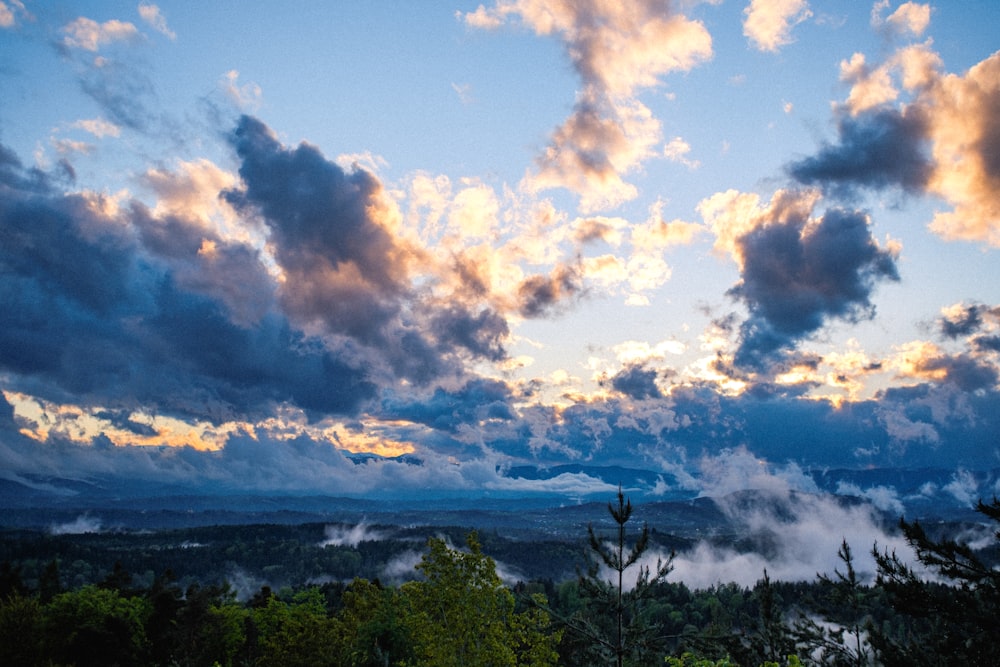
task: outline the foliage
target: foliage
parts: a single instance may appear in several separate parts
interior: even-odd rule
[[[344,592],[342,598],[343,607],[339,616],[345,645],[345,656],[344,663],[353,667],[372,667],[412,662],[414,658],[410,631],[405,622],[410,612],[408,602],[397,588],[383,587],[377,580],[373,582],[363,579],[355,579]]]
[[[889,603],[896,612],[909,621],[903,633],[887,632],[885,628],[878,628],[872,639],[881,660],[888,665],[993,664],[1000,652],[1000,638],[992,624],[1000,615],[1000,572],[981,561],[971,547],[950,538],[932,539],[919,522],[910,523],[901,519],[900,526],[907,541],[916,553],[918,561],[942,581],[928,581],[893,552],[873,550],[878,571],[876,584],[887,592]],[[995,523],[1000,523],[1000,502],[995,497],[991,504],[978,503],[976,510]],[[1000,541],[1000,529],[993,534]]]
[[[417,657],[413,664],[440,667],[470,665],[530,665],[534,667],[555,664],[558,655],[555,649],[560,634],[548,632],[548,616],[539,609],[516,612],[514,595],[500,580],[493,560],[483,554],[476,534],[471,532],[467,538],[468,553],[452,549],[443,540],[434,538],[429,541],[429,551],[417,567],[426,580],[404,583],[402,590],[412,610],[407,622]]]
[[[903,521],[900,526],[920,561],[912,566],[891,553],[875,551],[879,574],[873,586],[859,580],[847,542],[837,551],[843,566],[810,582],[773,582],[766,571],[753,588],[725,582],[699,591],[665,579],[672,563],[643,568],[643,553],[657,536],[644,528],[630,540],[631,504],[621,495],[608,508],[615,532],[604,535],[589,526],[590,569],[574,578],[503,584],[484,544],[512,556],[517,550],[500,536],[468,534],[464,550],[450,548],[446,539],[433,538],[415,574],[419,580],[396,586],[362,578],[318,586],[301,583],[245,592],[241,600],[228,584],[173,575],[131,574],[128,563],[145,564],[146,546],[136,552],[122,536],[78,536],[78,543],[46,538],[41,541],[56,548],[38,558],[19,539],[0,543],[0,553],[15,553],[16,560],[0,563],[0,665],[148,665],[152,667],[296,665],[333,665],[351,667],[438,665],[616,665],[670,665],[674,667],[801,667],[797,654],[807,656],[808,664],[849,665],[993,664],[1000,645],[990,626],[1000,611],[1000,573],[989,560],[1000,547],[977,551],[938,530]],[[294,546],[292,537],[321,539],[320,527],[280,528],[271,544],[267,527],[232,528],[237,543],[218,546],[216,552],[255,553],[257,560],[311,558],[323,549],[351,555],[342,562],[382,564],[376,546],[324,547]],[[66,549],[67,544],[115,546],[97,560],[87,560],[89,552]],[[1000,502],[978,507],[989,520],[1000,523]],[[188,550],[197,564],[210,553],[194,546]],[[272,571],[290,572],[299,565],[284,561]],[[626,575],[636,573],[637,587],[627,590]]]
[[[289,667],[320,667],[336,665],[339,652],[339,620],[328,617],[322,596],[317,588],[309,588],[294,595],[290,604],[272,596],[264,606],[252,610],[251,617],[259,634],[257,650],[260,662],[267,665],[281,665]]]
[[[620,667],[628,660],[630,665],[652,664],[662,652],[664,644],[660,629],[650,622],[649,596],[666,578],[672,568],[673,552],[665,562],[658,558],[654,571],[639,562],[649,546],[649,530],[645,523],[630,548],[626,535],[626,525],[631,519],[633,507],[619,488],[616,505],[608,503],[608,510],[615,525],[614,540],[607,544],[599,538],[592,525],[588,525],[588,537],[591,554],[589,569],[578,580],[579,609],[571,615],[562,617],[562,621],[570,631],[586,642],[582,651],[593,661],[608,662],[613,661]],[[638,564],[635,585],[630,590],[625,587],[625,571]],[[602,574],[601,565],[609,575]]]
[[[91,585],[78,590],[57,594],[45,607],[43,621],[44,642],[55,662],[62,664],[74,664],[78,667],[121,664],[141,664],[147,647],[145,623],[149,610],[147,601],[140,597],[123,597],[115,590],[99,588]]]
[[[865,638],[872,626],[870,617],[867,612],[867,600],[869,593],[859,580],[853,565],[853,555],[845,538],[838,551],[838,556],[845,566],[845,573],[835,570],[834,579],[822,574],[818,575],[819,584],[826,592],[826,605],[820,610],[827,622],[824,626],[809,617],[800,618],[795,625],[795,634],[798,641],[819,663],[849,667],[861,667],[870,663],[871,652]]]

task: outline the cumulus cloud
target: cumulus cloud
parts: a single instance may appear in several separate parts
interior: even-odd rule
[[[562,306],[565,300],[579,293],[582,288],[579,272],[576,267],[565,265],[559,265],[548,275],[534,275],[524,280],[518,288],[517,293],[520,314],[526,317],[538,317],[549,314]]]
[[[18,18],[31,20],[33,17],[26,9],[21,0],[8,0],[4,1],[0,1],[0,28],[13,28],[18,21]]]
[[[928,95],[926,103],[930,110],[930,131],[935,168],[929,184],[930,191],[941,196],[953,207],[953,211],[939,212],[934,217],[929,228],[945,238],[985,242],[993,246],[1000,246],[1000,205],[993,194],[1000,185],[1000,127],[997,121],[997,110],[1000,106],[1000,52],[975,65],[963,76],[951,74],[942,77]]]
[[[929,228],[945,239],[975,241],[1000,246],[1000,209],[991,194],[1000,184],[1000,170],[996,158],[1000,136],[995,118],[1000,96],[1000,54],[993,54],[962,74],[942,73],[942,59],[927,43],[903,46],[881,63],[869,64],[863,53],[857,53],[841,64],[841,78],[851,86],[844,108],[853,118],[839,120],[840,146],[824,146],[817,156],[792,164],[791,173],[806,182],[853,188],[866,182],[870,186],[898,185],[909,191],[934,194],[949,204],[952,209],[935,213]],[[865,140],[880,151],[865,150],[862,145]],[[881,158],[880,154],[893,156],[896,166]],[[851,169],[850,159],[857,159],[856,168]]]
[[[134,24],[114,19],[101,23],[85,17],[79,17],[62,28],[64,36],[62,43],[66,47],[86,50],[92,52],[97,52],[102,45],[120,41],[129,41],[137,39],[140,34]]]
[[[788,168],[792,177],[805,185],[817,185],[833,195],[848,195],[860,188],[882,189],[891,186],[897,186],[908,192],[924,192],[931,174],[931,163],[926,150],[927,123],[917,108],[908,110],[882,109],[857,116],[844,116],[838,124],[839,145],[824,145],[816,155],[791,164]]]
[[[909,1],[903,3],[892,12],[888,17],[884,17],[883,13],[890,5],[889,0],[880,0],[873,5],[871,20],[872,25],[891,37],[895,37],[910,34],[914,36],[920,36],[928,28],[930,21],[931,9],[930,5]]]
[[[995,306],[991,307],[980,303],[959,303],[942,309],[942,313],[937,323],[940,333],[944,338],[952,340],[965,338],[971,347],[972,353],[981,353],[1000,352],[1000,307]]]
[[[7,164],[9,178],[0,201],[0,228],[4,229],[3,262],[9,267],[0,286],[3,318],[0,365],[44,395],[59,400],[64,391],[85,403],[133,401],[165,414],[184,414],[216,420],[229,411],[248,414],[288,399],[316,411],[350,411],[373,392],[363,372],[294,328],[277,313],[261,318],[251,327],[236,322],[264,312],[271,281],[256,249],[236,241],[228,241],[201,225],[176,215],[154,216],[138,202],[121,203],[111,197],[91,194],[61,194],[44,175],[25,173],[18,164]]]
[[[662,396],[661,391],[656,383],[657,374],[655,370],[644,368],[639,365],[633,365],[620,371],[611,378],[611,386],[617,391],[638,400],[649,398],[656,398]]]
[[[269,248],[281,273],[277,294],[283,309],[301,326],[324,335],[349,339],[378,352],[366,361],[376,367],[388,363],[393,373],[423,384],[449,370],[445,357],[455,356],[456,348],[497,360],[504,355],[502,342],[508,333],[505,321],[493,310],[458,303],[444,304],[422,299],[412,288],[416,267],[426,264],[426,252],[403,235],[395,234],[401,214],[375,175],[358,167],[348,172],[322,155],[317,148],[304,143],[294,148],[284,147],[263,122],[245,115],[230,138],[240,160],[240,186],[226,191],[225,199],[244,215],[258,218],[268,231]],[[549,287],[532,283],[525,289],[526,312],[538,312],[572,284],[568,278],[554,278]],[[406,317],[408,309],[426,322]]]
[[[728,293],[746,306],[750,317],[740,326],[740,339],[736,359],[738,365],[759,365],[777,352],[790,349],[834,318],[855,321],[872,317],[873,307],[870,297],[877,283],[884,280],[899,280],[895,260],[898,249],[893,247],[882,248],[872,236],[868,217],[862,212],[836,208],[827,210],[820,218],[812,217],[812,209],[817,200],[814,194],[780,190],[765,207],[755,195],[742,195],[735,192],[721,193],[701,203],[700,210],[717,237],[716,247],[730,251],[740,267],[741,279]]]
[[[764,51],[775,52],[792,41],[791,32],[794,26],[810,18],[812,13],[806,0],[752,0],[745,10],[744,34],[757,49]]]
[[[676,71],[687,71],[711,56],[711,37],[703,25],[673,11],[665,0],[646,0],[634,3],[573,3],[553,5],[535,0],[500,1],[491,10],[481,6],[464,18],[469,26],[493,29],[516,17],[539,35],[559,34],[583,83],[572,115],[553,133],[550,143],[538,160],[538,172],[529,175],[524,185],[534,191],[563,186],[581,195],[581,207],[585,212],[610,208],[635,197],[636,189],[622,177],[656,154],[653,147],[661,140],[661,125],[635,96],[638,90],[655,86],[663,75]]]

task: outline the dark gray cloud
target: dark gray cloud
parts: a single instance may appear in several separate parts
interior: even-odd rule
[[[947,338],[953,339],[977,333],[983,324],[982,315],[986,308],[980,304],[965,305],[959,312],[952,312],[940,318],[938,322],[941,334]]]
[[[661,397],[662,393],[656,384],[657,372],[639,365],[632,365],[620,371],[611,378],[611,385],[616,391],[638,400]]]
[[[944,371],[944,381],[953,384],[963,391],[969,392],[996,387],[998,379],[998,373],[995,367],[981,360],[972,357],[966,354],[958,355],[943,355],[928,359],[921,360],[918,365],[918,370],[928,373]]]
[[[558,265],[550,275],[537,275],[527,278],[519,285],[517,294],[519,303],[518,310],[522,316],[530,318],[541,317],[556,311],[565,300],[575,298],[583,288],[582,281],[577,268],[566,265]]]
[[[277,291],[283,310],[302,325],[320,325],[326,333],[349,337],[372,352],[371,364],[389,364],[393,374],[424,385],[442,374],[462,372],[456,354],[458,347],[473,355],[496,359],[503,357],[502,339],[507,335],[506,323],[493,311],[466,312],[457,307],[422,304],[411,286],[409,273],[416,251],[407,247],[389,232],[378,217],[389,213],[380,182],[370,173],[359,168],[349,173],[323,156],[317,148],[303,143],[292,149],[282,145],[263,121],[245,115],[229,138],[241,161],[242,187],[225,192],[226,199],[244,214],[258,215],[270,231],[269,239],[276,259],[286,277]]]
[[[514,416],[511,404],[513,397],[510,389],[504,382],[482,378],[470,381],[456,390],[448,390],[438,387],[430,396],[417,399],[390,397],[382,401],[381,416],[388,419],[401,419],[429,426],[437,430],[453,433],[463,426],[479,427],[482,422],[490,420],[511,420]]]
[[[899,280],[893,253],[879,247],[871,234],[867,217],[860,212],[831,208],[819,220],[811,223],[803,216],[790,216],[783,220],[769,222],[737,240],[743,259],[742,280],[728,292],[747,306],[750,316],[741,326],[736,362],[738,366],[757,366],[776,352],[793,348],[798,341],[816,331],[831,317],[856,321],[872,316],[873,308],[870,297],[877,283],[883,280]]]
[[[1000,335],[983,335],[975,338],[974,343],[976,349],[980,351],[987,352],[991,351],[996,352],[1000,352]]]
[[[196,239],[191,227],[179,219],[155,220],[137,203],[113,220],[82,196],[61,194],[43,173],[20,171],[8,158],[0,198],[0,322],[0,368],[12,375],[11,388],[28,389],[37,396],[80,404],[136,409],[217,421],[268,413],[275,403],[288,402],[313,414],[350,413],[375,395],[375,387],[354,355],[339,353],[298,332],[280,315],[272,313],[244,326],[231,317],[239,296],[218,293],[221,278],[203,270],[201,284],[195,278]],[[254,251],[218,240],[222,256],[241,257],[227,266],[239,266],[250,286],[267,284],[264,269]]]
[[[446,352],[458,347],[463,348],[475,356],[495,361],[503,360],[506,356],[504,342],[509,336],[509,327],[505,318],[492,309],[484,309],[477,313],[470,312],[466,307],[459,305],[452,305],[439,308],[430,317],[430,330],[438,342],[439,349]]]
[[[933,166],[926,152],[927,123],[918,111],[912,109],[906,112],[893,109],[881,109],[856,116],[844,115],[838,123],[839,144],[825,144],[816,155],[792,163],[787,168],[789,174],[799,182],[808,185],[819,185],[826,193],[849,197],[856,189],[882,189],[896,185],[909,192],[922,192],[925,188]]]

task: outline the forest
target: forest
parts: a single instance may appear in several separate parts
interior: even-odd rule
[[[976,550],[951,535],[930,535],[920,523],[900,520],[900,528],[917,557],[914,564],[871,546],[878,571],[872,581],[863,581],[853,566],[857,545],[841,544],[837,571],[806,582],[772,581],[765,569],[753,587],[722,583],[696,591],[671,578],[671,557],[647,567],[641,557],[652,547],[673,549],[672,538],[638,524],[631,503],[620,494],[607,508],[610,529],[589,527],[577,544],[562,541],[532,542],[529,550],[494,534],[444,529],[417,545],[418,531],[379,541],[377,527],[353,534],[320,525],[187,528],[180,543],[155,533],[144,535],[91,534],[66,537],[6,530],[0,543],[0,665],[304,666],[435,665],[667,665],[678,667],[833,665],[921,665],[992,664],[1000,648],[993,626],[1000,607],[1000,572],[995,567],[1000,541]],[[515,554],[530,558],[540,576],[513,582],[498,572],[497,562],[513,563]],[[983,519],[1000,524],[1000,501],[976,506]],[[399,564],[399,579],[384,579],[388,562]],[[268,584],[246,574],[250,571],[268,574]]]

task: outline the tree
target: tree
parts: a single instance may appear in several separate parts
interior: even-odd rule
[[[60,664],[74,664],[78,667],[143,664],[147,645],[145,621],[149,611],[147,601],[139,597],[123,597],[117,591],[89,585],[75,591],[57,594],[44,609],[45,647],[54,660]]]
[[[763,579],[758,582],[755,588],[755,593],[759,606],[759,614],[757,631],[751,639],[751,651],[755,651],[761,659],[767,663],[777,663],[784,657],[794,653],[795,645],[785,621],[767,570],[763,571]]]
[[[870,651],[864,638],[872,625],[867,610],[866,599],[869,591],[861,584],[853,565],[853,554],[845,538],[838,550],[838,556],[845,566],[845,573],[835,569],[833,578],[823,574],[817,574],[819,583],[827,592],[827,601],[821,611],[827,620],[833,623],[834,627],[824,627],[809,618],[802,618],[794,626],[800,643],[812,653],[820,656],[824,664],[851,667],[861,667],[870,663]]]
[[[24,595],[18,591],[0,598],[0,665],[16,665],[20,667],[33,667],[45,664],[43,659],[42,610],[37,598]]]
[[[570,630],[589,641],[594,659],[613,660],[620,667],[624,665],[627,657],[630,664],[643,664],[657,660],[664,641],[655,627],[650,626],[644,612],[646,603],[653,589],[665,580],[672,568],[673,551],[665,562],[658,557],[655,570],[639,563],[635,584],[628,590],[625,585],[625,572],[638,563],[649,547],[649,527],[644,524],[637,538],[629,548],[626,534],[626,525],[631,519],[633,508],[619,487],[616,505],[608,503],[608,510],[615,524],[615,536],[610,543],[603,542],[598,536],[592,524],[588,525],[590,561],[586,574],[579,577],[579,592],[585,603],[584,609],[563,621]]]
[[[442,539],[429,539],[429,551],[417,566],[425,580],[405,583],[401,589],[412,610],[407,622],[417,658],[415,664],[439,667],[528,665],[538,667],[556,664],[559,633],[550,631],[548,615],[540,608],[516,613],[514,595],[499,579],[494,561],[482,552],[477,536],[474,531],[467,536],[467,552],[450,549]]]
[[[342,595],[343,608],[339,614],[345,647],[345,664],[355,667],[386,667],[410,661],[413,657],[412,642],[405,621],[409,611],[406,601],[398,589],[383,587],[377,580],[373,582],[363,579],[355,579]]]
[[[1000,635],[993,624],[1000,615],[1000,572],[982,561],[970,546],[949,538],[933,540],[919,522],[910,523],[901,518],[900,526],[906,540],[913,549],[920,564],[938,576],[942,581],[928,581],[893,552],[873,550],[877,568],[876,585],[887,591],[889,603],[897,613],[909,618],[909,625],[901,636],[878,628],[873,634],[872,641],[882,662],[887,665],[994,664],[1000,654]],[[995,523],[1000,523],[1000,502],[995,497],[990,505],[978,501],[976,510]],[[1000,547],[1000,529],[993,532]]]
[[[259,647],[263,664],[293,667],[320,667],[337,665],[340,653],[339,633],[339,620],[328,617],[322,595],[318,588],[313,587],[295,594],[290,605],[274,595],[269,598],[266,605],[253,610],[254,620],[259,632]]]

